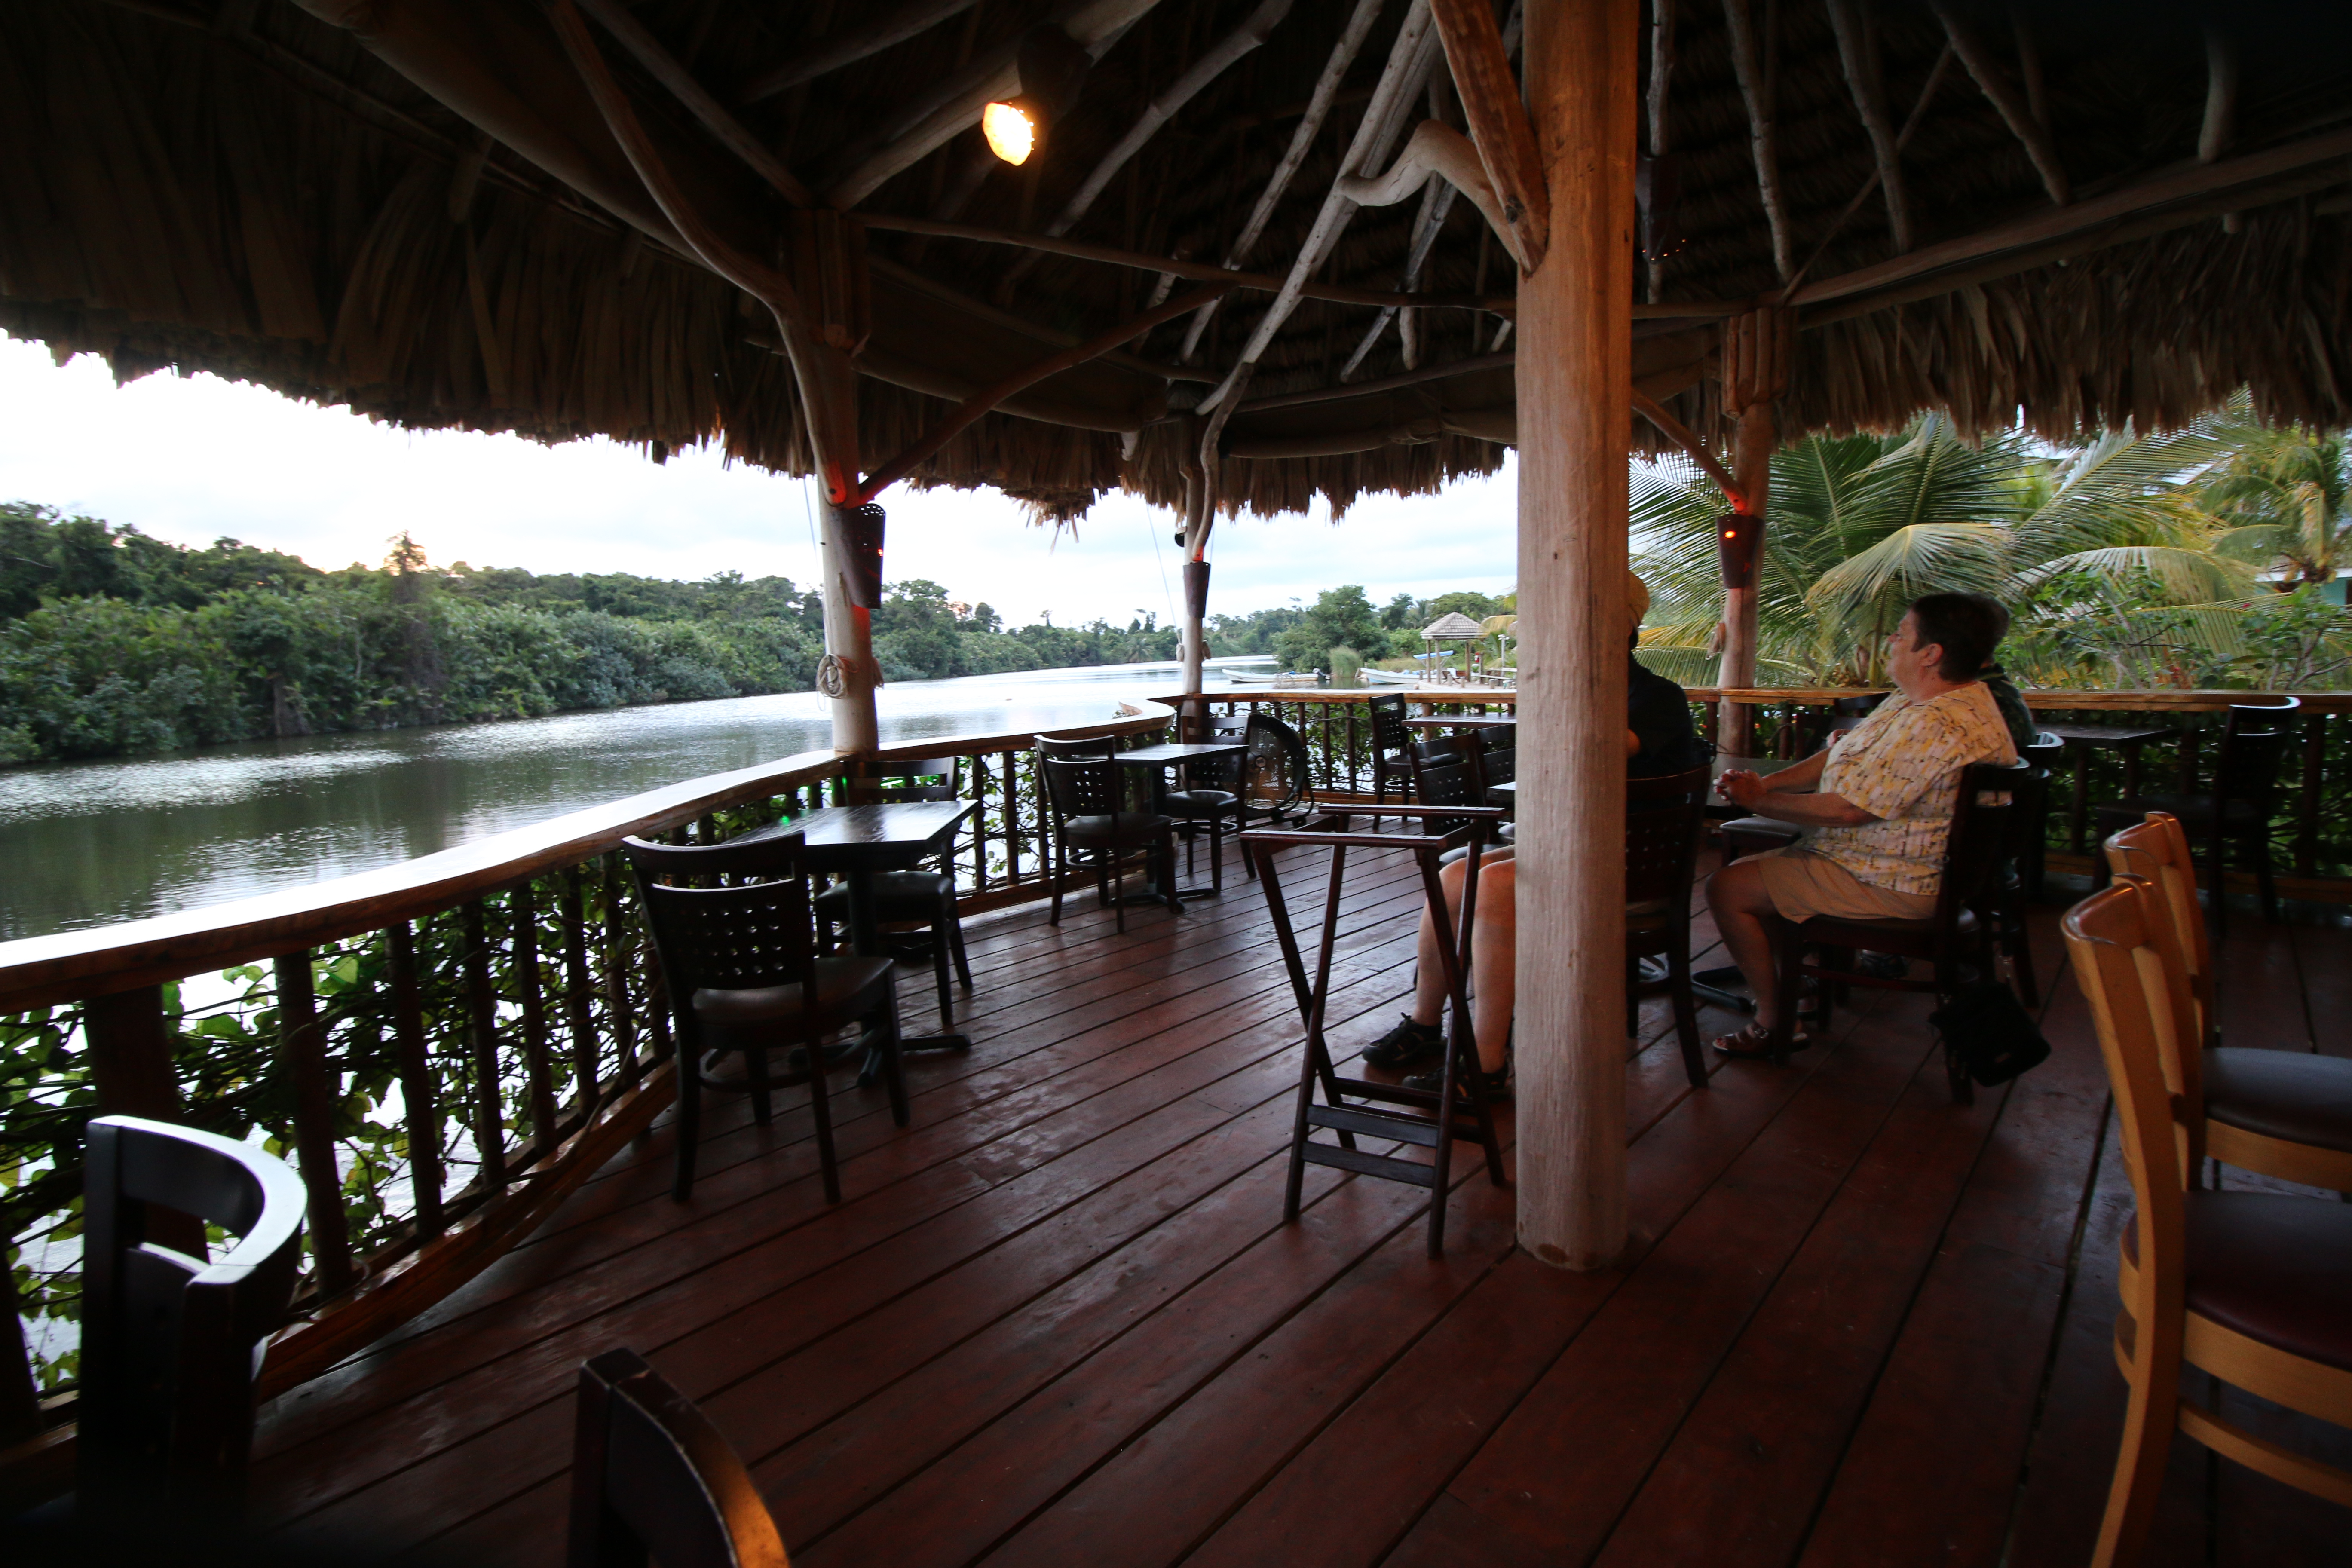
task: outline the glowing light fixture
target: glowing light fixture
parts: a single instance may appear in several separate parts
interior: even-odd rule
[[[992,153],[1004,162],[1018,166],[1028,159],[1036,143],[1037,126],[1032,113],[1020,100],[990,102],[982,111],[982,131]]]
[[[1074,107],[1092,63],[1089,54],[1056,26],[1040,24],[1023,37],[1017,56],[1018,92],[1010,98],[990,102],[982,114],[982,132],[992,153],[1014,166],[1024,163],[1043,143],[1051,124]]]

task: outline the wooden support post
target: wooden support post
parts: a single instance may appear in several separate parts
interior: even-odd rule
[[[1623,1249],[1626,1226],[1623,910],[1628,484],[1639,0],[1552,0],[1528,7],[1524,89],[1552,210],[1543,264],[1519,286],[1519,670],[1521,847],[1517,858],[1518,1238],[1532,1255],[1553,1266],[1590,1270],[1610,1266]]]
[[[1738,416],[1734,439],[1734,479],[1752,515],[1761,521],[1768,516],[1770,463],[1776,442],[1773,403],[1754,403]],[[1726,589],[1725,635],[1717,684],[1726,688],[1754,688],[1757,678],[1759,588],[1750,586]],[[1718,705],[1717,729],[1722,751],[1733,756],[1754,755],[1754,709],[1751,705],[1726,700]],[[1759,528],[1758,552],[1762,550],[1762,533]]]
[[[176,1123],[184,1117],[159,984],[89,998],[83,1005],[83,1037],[89,1057],[100,1114],[131,1115]],[[194,1257],[205,1255],[204,1225],[193,1215],[165,1209],[155,1214],[150,1226],[150,1239]]]

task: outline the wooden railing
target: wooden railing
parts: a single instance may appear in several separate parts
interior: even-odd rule
[[[708,843],[839,797],[842,759],[815,752],[654,791],[391,867],[202,910],[0,945],[0,1228],[16,1263],[5,1301],[42,1328],[68,1320],[78,1294],[81,1125],[95,1112],[162,1116],[242,1138],[258,1132],[301,1171],[310,1198],[299,1321],[270,1342],[262,1374],[264,1394],[282,1393],[437,1301],[510,1248],[668,1102],[674,1090],[669,1016],[616,847],[630,835]],[[964,792],[981,805],[961,840],[955,866],[967,909],[987,908],[1046,891],[1034,733],[896,743],[881,759],[965,758]],[[1,1373],[0,1504],[61,1485],[70,1445],[71,1350],[52,1345]],[[1058,734],[1156,735],[1171,715],[1155,704],[1139,715]]]
[[[2292,761],[2282,768],[2273,827],[2273,858],[2285,896],[2332,902],[2352,902],[2352,692],[2297,692],[2299,735]],[[1516,691],[1433,686],[1347,690],[1216,689],[1202,694],[1213,710],[1223,712],[1265,711],[1297,729],[1307,742],[1312,783],[1318,794],[1343,797],[1370,790],[1369,697],[1401,692],[1418,712],[1507,711],[1516,708]],[[2277,702],[2279,693],[2164,690],[2030,690],[2024,694],[2034,713],[2049,721],[2117,724],[2128,716],[2144,727],[2176,732],[2142,749],[2143,789],[2190,793],[2210,786],[2221,718],[2232,704]],[[1819,740],[1830,704],[1881,688],[1688,689],[1696,719],[1712,742],[1719,698],[1754,706],[1758,751],[1768,755],[1804,755]],[[2085,797],[2091,805],[2123,798],[2134,759],[2112,749],[2079,752]],[[2074,842],[2070,776],[2052,815],[2050,866],[2063,872],[2088,869],[2088,845]]]

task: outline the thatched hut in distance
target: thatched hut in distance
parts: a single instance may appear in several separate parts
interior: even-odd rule
[[[2082,3],[2019,9],[1976,0],[1705,6],[1651,0],[928,0],[884,8],[726,0],[20,1],[0,9],[0,326],[137,374],[209,369],[408,425],[614,437],[659,455],[693,441],[827,484],[827,683],[845,749],[874,742],[867,626],[882,536],[869,500],[888,483],[996,485],[1061,518],[1115,486],[1185,510],[1194,674],[1213,519],[1436,488],[1521,449],[1522,930],[1554,938],[1520,963],[1522,1236],[1549,1261],[1603,1262],[1624,1235],[1619,863],[1625,451],[1672,441],[1757,512],[1777,441],[1944,408],[1965,428],[2179,422],[2245,384],[2267,416],[2352,422],[2352,58],[2342,5]],[[1049,125],[1025,163],[1001,162],[978,129],[988,104],[1020,100]],[[1733,583],[1724,679],[1753,677],[1753,587]]]

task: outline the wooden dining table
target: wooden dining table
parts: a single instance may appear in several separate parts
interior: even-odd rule
[[[914,869],[948,853],[962,823],[980,808],[978,801],[915,801],[828,806],[742,835],[737,843],[791,832],[803,835],[809,869],[842,876],[849,890],[849,928],[853,950],[862,956],[892,956],[880,931],[874,898],[874,877],[880,872]],[[971,1039],[961,1033],[901,1037],[901,1051],[969,1050]],[[860,1082],[869,1082],[877,1064],[870,1048]]]
[[[1245,754],[1248,749],[1245,741],[1160,743],[1113,753],[1110,759],[1118,765],[1151,770],[1153,813],[1164,816],[1169,773],[1187,764]],[[1147,880],[1146,892],[1155,897],[1171,896],[1179,900],[1213,897],[1214,889],[1172,887],[1163,895],[1155,878]],[[1237,817],[1236,831],[1243,826]]]

